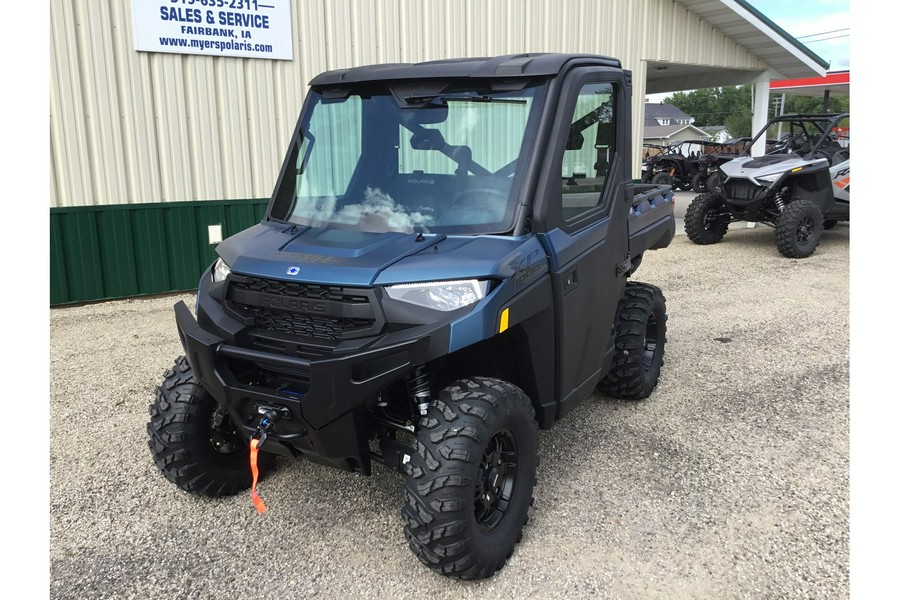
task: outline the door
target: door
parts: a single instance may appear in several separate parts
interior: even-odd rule
[[[540,202],[541,238],[549,254],[556,310],[557,379],[560,417],[591,393],[610,363],[617,306],[625,285],[625,278],[616,268],[628,258],[627,218],[630,207],[626,194],[631,172],[626,172],[630,153],[630,120],[625,83],[620,72],[605,76],[594,73],[578,76],[577,72],[568,78],[559,102],[564,108],[551,138],[553,153]]]

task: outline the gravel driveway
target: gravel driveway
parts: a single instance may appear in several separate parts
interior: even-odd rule
[[[163,373],[180,350],[171,307],[182,296],[106,303],[51,310],[51,591],[52,598],[357,598],[508,598],[531,597],[638,598],[840,598],[849,596],[849,226],[842,224],[824,234],[819,250],[807,260],[787,260],[776,252],[772,229],[735,227],[718,246],[699,247],[678,235],[670,248],[647,255],[635,279],[660,285],[668,300],[668,345],[660,385],[650,399],[632,404],[598,396],[584,403],[553,428],[540,434],[540,468],[531,519],[510,563],[492,579],[476,583],[456,582],[431,573],[407,550],[400,519],[402,476],[376,465],[374,477],[357,476],[302,462],[283,461],[259,489],[270,511],[258,516],[247,494],[220,500],[198,499],[178,490],[154,469],[146,443],[147,406]]]

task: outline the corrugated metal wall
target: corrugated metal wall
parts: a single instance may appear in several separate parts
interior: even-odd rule
[[[65,207],[217,199],[269,197],[309,80],[320,71],[378,62],[413,62],[451,57],[549,51],[598,53],[617,57],[635,74],[634,129],[642,131],[645,60],[662,60],[735,68],[761,69],[765,66],[754,56],[672,0],[304,0],[293,3],[294,61],[283,61],[146,53],[134,51],[130,0],[51,0],[51,207]],[[640,160],[640,139],[635,144],[635,164]]]
[[[261,221],[266,211],[267,200],[234,200],[211,202],[188,202],[88,207],[56,208],[50,210],[50,305],[195,289],[202,273],[215,259],[214,246],[209,243],[207,225],[220,224],[225,238]]]

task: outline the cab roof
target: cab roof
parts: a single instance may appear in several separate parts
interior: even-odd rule
[[[449,59],[417,63],[396,63],[365,66],[329,71],[318,75],[311,80],[309,86],[322,86],[364,82],[424,79],[490,78],[508,78],[542,76],[549,76],[558,74],[568,62],[577,60],[580,64],[620,68],[622,63],[617,59],[598,55],[550,53],[530,53],[528,54],[516,54],[494,57]]]

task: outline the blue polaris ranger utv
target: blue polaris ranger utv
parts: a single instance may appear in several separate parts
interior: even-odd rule
[[[373,459],[406,475],[403,514],[408,545],[424,564],[447,576],[465,579],[487,578],[504,565],[519,540],[532,502],[539,428],[549,428],[598,389],[616,398],[643,399],[655,388],[663,360],[666,329],[665,299],[657,287],[629,281],[648,251],[669,245],[675,230],[670,186],[632,183],[632,75],[615,59],[590,55],[532,54],[408,64],[380,65],[328,72],[313,78],[263,222],[218,244],[218,258],[200,280],[195,314],[181,301],[174,308],[184,354],[167,373],[150,408],[149,443],[155,463],[168,479],[189,492],[215,497],[253,488],[254,502],[256,477],[278,455],[370,475]]]

